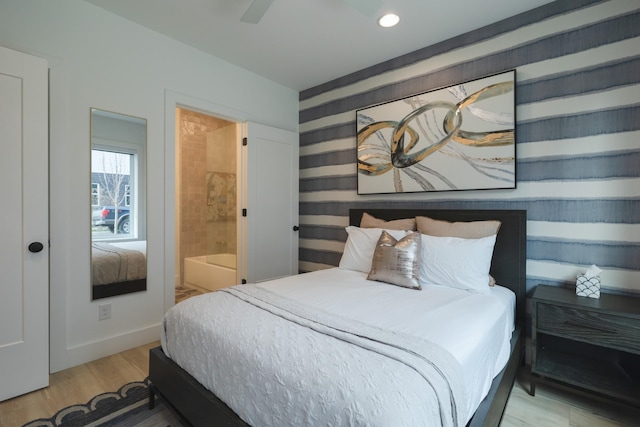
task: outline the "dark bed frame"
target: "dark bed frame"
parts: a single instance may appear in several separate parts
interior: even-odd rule
[[[128,281],[99,285],[92,285],[92,300],[100,299],[115,296],[147,290],[146,278]]]
[[[481,403],[467,427],[480,427],[499,426],[511,390],[519,367],[522,363],[524,354],[524,336],[526,285],[526,210],[435,210],[413,209],[350,209],[350,225],[359,225],[363,212],[367,212],[377,218],[388,220],[421,216],[450,221],[500,220],[502,224],[496,240],[491,269],[491,273],[498,283],[511,289],[516,295],[516,327],[511,340],[511,355],[505,367],[494,380],[488,395]],[[164,354],[161,347],[150,349],[149,374],[150,388],[149,407],[153,409],[156,395],[187,425],[200,426],[248,426],[231,409]]]

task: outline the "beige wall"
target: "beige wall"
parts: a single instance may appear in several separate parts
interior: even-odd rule
[[[207,133],[207,210],[206,214],[207,234],[207,254],[228,253],[237,253],[237,150],[238,146],[237,125],[227,122],[224,126]]]
[[[221,203],[215,188],[220,188],[220,181],[228,182],[234,180],[236,172],[236,144],[237,140],[235,123],[184,109],[178,109],[178,168],[180,175],[178,182],[179,219],[177,240],[179,249],[177,252],[180,269],[180,283],[183,283],[183,258],[218,253],[236,253],[236,221],[235,214],[229,214],[227,207],[218,205]],[[232,211],[235,213],[235,194],[234,192]]]

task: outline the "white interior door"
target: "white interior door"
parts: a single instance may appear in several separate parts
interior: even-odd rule
[[[246,228],[241,238],[246,246],[246,257],[240,257],[241,261],[246,260],[246,278],[249,283],[258,282],[296,274],[298,270],[298,239],[299,157],[299,138],[297,133],[252,123],[246,125],[247,146],[243,147],[246,182],[246,203],[247,215],[243,222]]]
[[[0,199],[2,203],[0,210],[0,327],[0,401],[47,386],[49,366],[49,322],[48,173],[48,66],[45,60],[0,47]]]

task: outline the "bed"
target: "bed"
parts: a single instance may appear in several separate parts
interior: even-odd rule
[[[380,425],[434,423],[428,417],[439,417],[443,425],[491,426],[499,425],[518,368],[522,361],[524,341],[523,332],[525,303],[526,211],[420,210],[402,210],[351,209],[350,224],[358,226],[365,212],[381,221],[426,216],[434,220],[459,221],[463,222],[497,220],[501,223],[493,251],[490,273],[499,286],[491,287],[491,295],[480,295],[455,289],[433,286],[428,293],[366,280],[368,275],[356,271],[335,269],[305,274],[260,286],[233,288],[215,297],[224,299],[224,304],[215,309],[221,311],[229,304],[228,316],[244,313],[224,327],[228,336],[246,335],[257,344],[253,351],[233,353],[234,357],[208,353],[208,344],[235,347],[235,343],[214,343],[206,332],[177,333],[187,321],[181,317],[167,314],[163,336],[163,348],[151,349],[149,371],[151,407],[157,395],[190,425],[249,425],[209,389],[222,388],[217,392],[246,419],[257,425],[283,425],[289,422],[300,425],[314,425],[319,418],[303,418],[318,411],[321,417],[331,414],[323,424],[357,424],[363,413],[370,414],[382,408],[375,416]],[[419,297],[428,295],[435,305],[424,314],[426,323],[437,323],[438,307],[450,306],[441,303],[457,292],[466,296],[452,305],[461,314],[466,307],[481,304],[501,292],[511,324],[505,342],[482,349],[470,348],[460,344],[478,337],[483,332],[470,329],[466,340],[447,337],[443,328],[436,328],[435,335],[441,334],[436,346],[421,347],[428,340],[421,336],[407,340],[406,329],[393,330],[402,311],[420,317],[410,306],[420,304]],[[288,331],[281,336],[291,344],[287,352],[270,348],[273,331],[282,327],[262,329],[273,317],[274,312],[288,324],[293,323],[302,333]],[[342,374],[327,367],[334,358],[356,374],[356,379],[332,384]],[[302,275],[313,281],[334,284],[326,294],[316,294],[315,287],[294,285]],[[384,316],[372,316],[370,308],[360,311],[354,300],[378,301],[385,310]],[[208,302],[203,299],[193,301],[186,311],[201,319]],[[345,394],[344,401],[355,400],[359,405],[349,406],[349,415],[342,414],[335,398],[343,390]],[[485,370],[472,367],[475,354],[486,355],[493,365]],[[312,372],[318,364],[328,369],[326,378],[296,379]],[[273,397],[272,406],[284,409],[282,413],[265,415],[260,402],[268,404]],[[269,358],[279,354],[274,366],[262,366],[252,371],[250,365]],[[357,386],[358,379],[371,376],[367,395],[348,395],[368,388]],[[339,348],[332,347],[330,359],[319,349],[328,348],[328,342],[340,342]],[[323,392],[309,399],[307,382]],[[382,369],[371,369],[361,354],[372,354],[372,363]],[[361,311],[355,322],[333,323]],[[298,342],[306,342],[315,354],[298,353],[305,345]],[[428,394],[430,403],[422,406],[409,399],[423,399]],[[477,387],[466,384],[473,375],[478,376]],[[231,304],[249,305],[251,310],[241,311]],[[440,347],[455,355],[452,359],[442,355]],[[252,327],[243,327],[244,319],[254,320]],[[339,335],[327,335],[326,328],[339,331]],[[390,395],[380,395],[379,390],[389,388]],[[378,333],[385,336],[381,350],[376,343],[382,340]],[[411,354],[407,361],[395,352]],[[496,323],[496,330],[506,330],[504,325]],[[450,370],[457,375],[436,375]],[[417,329],[410,321],[402,326]],[[314,301],[315,307],[307,308],[308,300]],[[453,324],[450,313],[445,324]],[[205,322],[218,325],[218,319]],[[379,402],[369,408],[366,402]],[[323,393],[333,387],[339,391]],[[404,393],[403,385],[412,384]],[[288,403],[280,404],[283,395]],[[166,356],[167,351],[178,363]],[[230,387],[236,395],[227,394]]]
[[[146,290],[146,241],[133,241],[131,242],[92,242],[92,300]]]

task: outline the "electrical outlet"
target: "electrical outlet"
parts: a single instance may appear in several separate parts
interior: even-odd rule
[[[99,319],[100,321],[108,319],[112,318],[111,317],[111,304],[109,303],[107,304],[103,304],[99,305]]]

